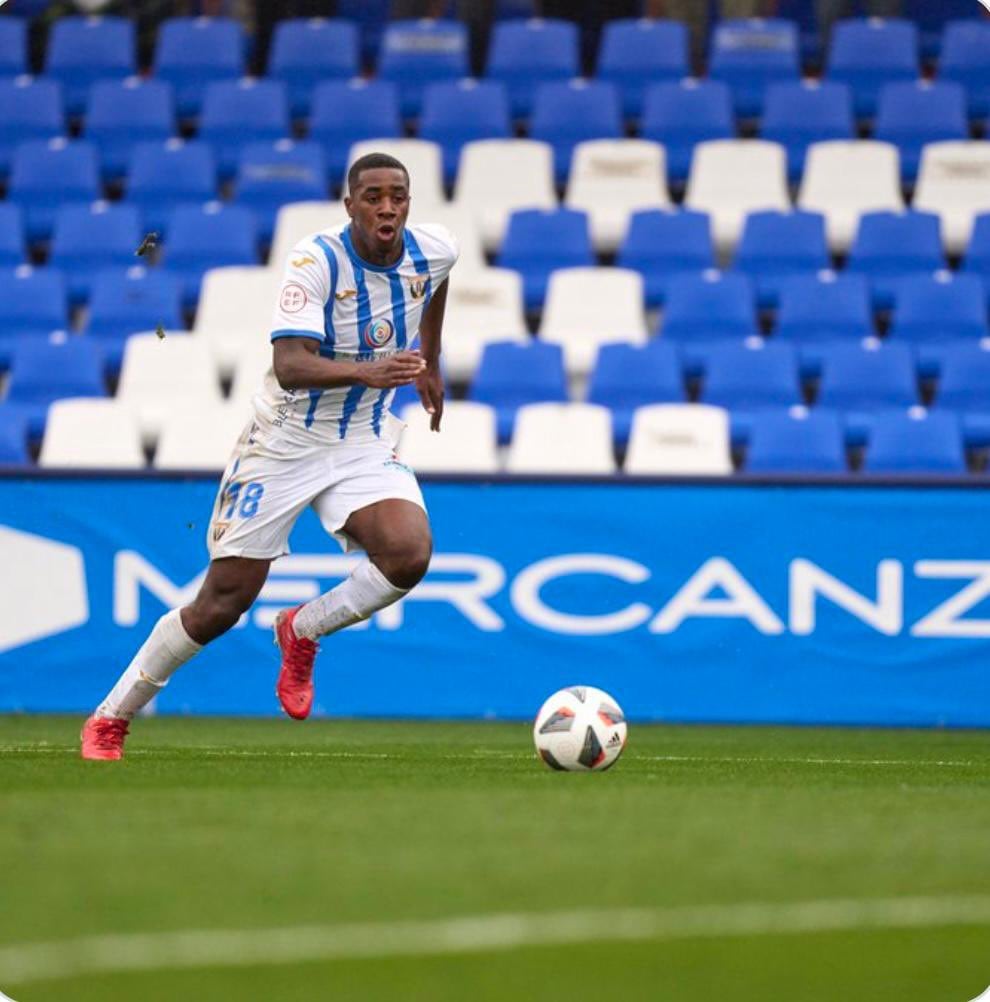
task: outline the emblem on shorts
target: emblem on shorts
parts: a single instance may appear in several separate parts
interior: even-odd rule
[[[218,522],[214,524],[212,531],[212,538],[214,542],[218,542],[226,532],[230,526],[230,522]]]
[[[393,338],[394,330],[392,322],[386,319],[379,319],[368,324],[365,328],[363,334],[363,340],[368,348],[374,349],[383,347]]]
[[[410,294],[413,299],[420,299],[425,295],[427,282],[427,279],[416,279],[410,281]]]

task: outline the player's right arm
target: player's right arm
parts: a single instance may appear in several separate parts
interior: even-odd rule
[[[273,344],[273,366],[276,378],[283,389],[325,389],[358,384],[379,389],[387,389],[413,383],[424,370],[426,363],[417,351],[404,351],[372,361],[353,362],[326,359],[319,355],[319,342],[309,337],[280,337]]]

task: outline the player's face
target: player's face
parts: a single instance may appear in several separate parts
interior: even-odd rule
[[[360,241],[373,257],[391,260],[402,246],[403,232],[409,209],[409,186],[404,172],[394,168],[373,168],[362,171],[358,186],[344,202]]]

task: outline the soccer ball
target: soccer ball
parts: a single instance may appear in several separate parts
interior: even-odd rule
[[[566,771],[606,770],[616,762],[626,744],[627,730],[624,714],[616,701],[603,690],[587,686],[573,686],[554,693],[540,708],[535,721],[533,735],[538,754],[551,769]]]

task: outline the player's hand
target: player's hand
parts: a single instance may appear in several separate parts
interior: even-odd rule
[[[443,411],[444,399],[444,381],[439,366],[427,367],[416,380],[416,387],[424,407],[431,416],[430,427],[432,431],[439,431]]]
[[[418,351],[401,351],[392,355],[369,362],[361,363],[359,369],[361,382],[370,388],[389,389],[412,383],[423,373],[426,364]]]

